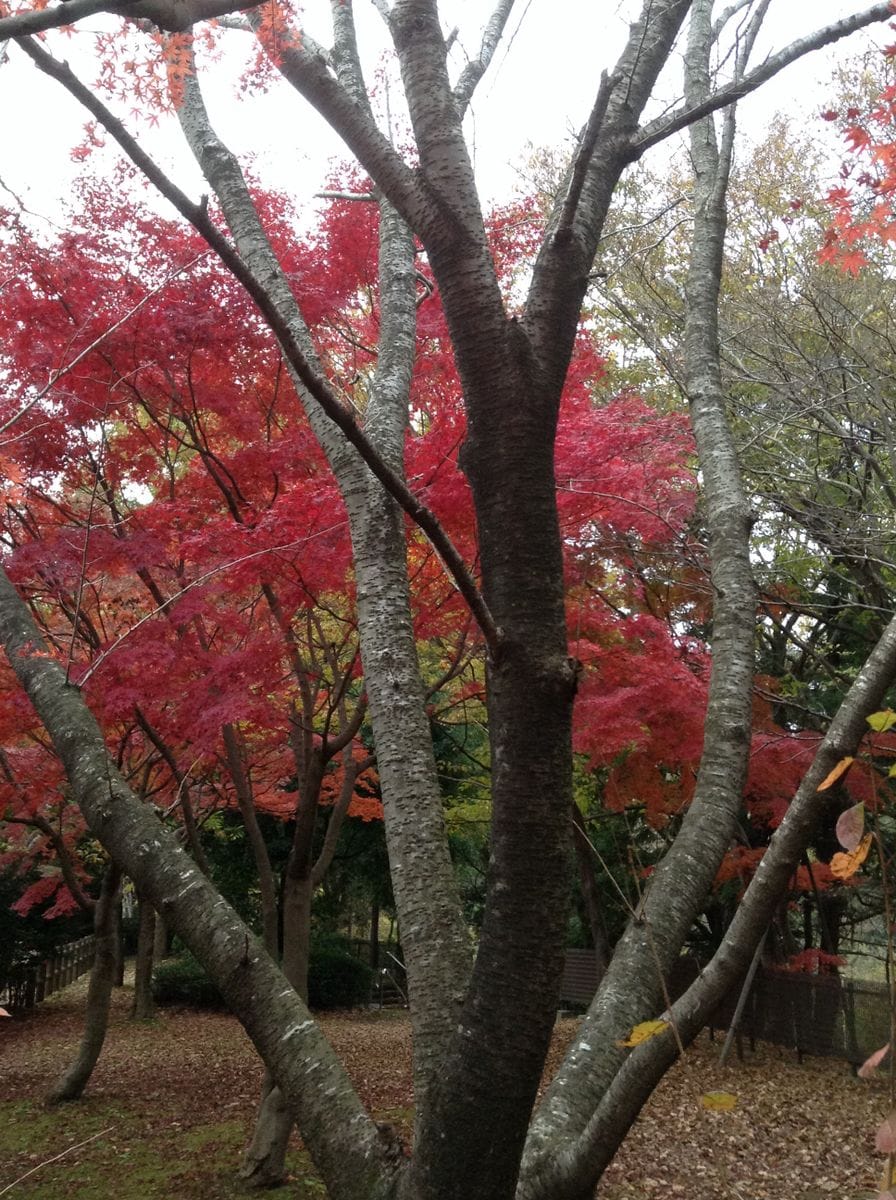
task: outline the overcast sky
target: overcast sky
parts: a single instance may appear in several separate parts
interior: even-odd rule
[[[518,0],[518,10],[491,68],[477,92],[469,120],[470,137],[485,197],[493,199],[509,194],[529,145],[558,144],[582,124],[592,101],[602,68],[611,66],[624,41],[630,16],[640,4],[630,0]],[[52,218],[79,167],[71,162],[70,148],[82,139],[83,115],[73,100],[54,82],[40,75],[14,46],[0,74],[0,179],[26,201],[28,207]],[[208,104],[219,132],[239,154],[256,153],[259,176],[267,183],[289,190],[303,204],[321,186],[331,159],[341,156],[340,145],[306,104],[286,87],[268,95],[237,96],[237,65],[243,54],[235,51],[215,72],[216,85],[205,84]],[[861,33],[832,51],[810,57],[742,106],[741,122],[758,128],[776,108],[805,113],[811,120],[827,103],[826,85],[834,58],[858,49],[866,36]],[[762,48],[780,47],[796,36],[865,7],[865,0],[774,0]],[[176,130],[167,125],[158,133],[131,122],[149,150],[164,160],[182,185],[196,197],[203,188]],[[460,32],[455,57],[460,66],[464,49],[475,52],[481,25],[491,9],[492,0],[442,0],[446,28],[457,24]],[[91,29],[99,23],[87,21],[74,38],[55,32],[49,36],[50,49],[70,62],[87,83],[93,78]],[[387,46],[383,24],[369,0],[356,0],[359,28],[369,64],[380,62]],[[304,7],[307,32],[327,42],[329,5],[321,0],[308,0]],[[662,86],[662,99],[675,100],[680,87],[675,65]],[[227,38],[248,48],[247,36],[232,31]]]

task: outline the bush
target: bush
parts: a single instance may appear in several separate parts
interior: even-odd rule
[[[214,983],[210,980],[202,966],[190,954],[184,954],[179,957],[161,962],[153,972],[152,989],[155,1000],[161,1005],[181,1004],[199,1008],[224,1008],[223,998]]]
[[[324,944],[312,946],[309,962],[309,1006],[313,1009],[332,1009],[356,1007],[369,1001],[373,973],[370,967],[343,949],[330,945]]]
[[[372,972],[368,966],[339,946],[326,943],[312,947],[309,964],[309,1006],[314,1009],[335,1009],[356,1007],[367,1003],[370,996]],[[154,969],[152,989],[155,1000],[161,1005],[183,1005],[200,1008],[222,1008],[224,1004],[221,994],[200,965],[191,955],[184,953],[160,964]]]

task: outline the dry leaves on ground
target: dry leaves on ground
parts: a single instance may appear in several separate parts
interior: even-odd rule
[[[883,1083],[854,1080],[847,1065],[833,1060],[809,1060],[799,1066],[793,1053],[766,1045],[746,1054],[746,1062],[718,1066],[718,1046],[703,1038],[668,1075],[649,1103],[604,1180],[599,1195],[607,1200],[664,1200],[681,1195],[689,1200],[856,1200],[873,1194],[883,1161],[874,1146],[875,1133],[889,1108]],[[108,1043],[89,1089],[92,1098],[139,1109],[138,1130],[148,1139],[218,1122],[237,1122],[236,1132],[250,1129],[261,1075],[254,1051],[235,1020],[226,1014],[168,1010],[153,1024],[133,1024],[126,1017],[131,993],[126,989],[117,996]],[[321,1022],[370,1110],[408,1133],[412,1111],[409,1026],[404,1013],[388,1012],[326,1015]],[[52,1076],[73,1051],[80,1033],[82,987],[76,985],[28,1017],[0,1023],[0,1101],[39,1100]],[[564,1018],[558,1025],[547,1069],[552,1072],[576,1029],[576,1021]],[[735,1107],[705,1105],[705,1097],[719,1092],[736,1097]]]

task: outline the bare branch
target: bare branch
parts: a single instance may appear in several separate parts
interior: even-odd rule
[[[478,58],[468,63],[462,72],[454,88],[454,96],[458,111],[462,114],[466,111],[476,87],[488,68],[499,44],[514,4],[514,0],[498,0],[495,10],[483,31],[480,50]]]
[[[255,6],[242,0],[117,0],[68,0],[54,7],[19,13],[0,19],[0,39],[15,39],[46,30],[70,25],[99,12],[107,12],[134,20],[141,19],[149,20],[161,29],[172,32],[182,32],[198,22],[211,19]]]
[[[702,118],[750,94],[789,65],[812,52],[837,42],[861,29],[892,17],[893,10],[889,0],[883,0],[870,8],[834,23],[793,42],[752,71],[715,92],[700,103],[682,108],[643,127],[633,139],[627,158],[633,162],[643,155],[646,150]]]
[[[324,58],[312,50],[304,39],[297,34],[286,37],[273,64],[288,83],[313,106],[342,139],[360,163],[412,227],[419,233],[427,213],[431,215],[432,201],[424,193],[415,175],[376,125],[365,98],[359,103],[357,91],[348,92],[342,80],[333,77]],[[258,11],[249,14],[250,23],[257,34],[262,22]]]
[[[755,0],[733,0],[735,1],[719,14],[718,18],[714,21],[712,29],[712,41],[716,42],[727,24],[738,12],[752,4]]]
[[[377,197],[373,192],[359,193],[354,193],[337,190],[326,190],[315,193],[315,198],[332,199],[339,199],[354,202],[377,202]]]

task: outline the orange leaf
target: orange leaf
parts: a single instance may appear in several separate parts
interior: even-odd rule
[[[830,864],[831,873],[837,878],[843,880],[847,879],[854,875],[868,856],[872,840],[872,835],[868,833],[854,850],[848,853],[839,853],[834,855]]]
[[[840,760],[817,788],[818,792],[824,791],[830,788],[849,768],[855,759],[851,756],[847,756]]]

